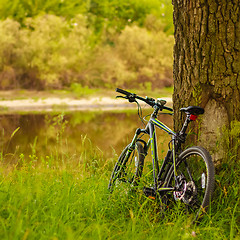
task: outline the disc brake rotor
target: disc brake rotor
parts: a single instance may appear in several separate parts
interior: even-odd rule
[[[179,185],[178,190],[173,192],[174,198],[176,200],[182,200],[186,192],[187,188],[187,183],[185,178],[182,174],[177,177],[179,182]]]
[[[197,194],[197,190],[195,185],[193,181],[191,181],[187,183],[186,188],[187,188],[185,193],[182,199],[185,204],[191,204],[191,203],[195,198],[195,197]]]
[[[195,197],[197,194],[197,189],[193,181],[191,181],[187,182],[184,176],[182,174],[178,177],[180,181],[179,187],[180,186],[178,191],[174,191],[173,193],[174,199],[179,201],[181,200],[186,204],[191,204],[191,203],[195,198]]]

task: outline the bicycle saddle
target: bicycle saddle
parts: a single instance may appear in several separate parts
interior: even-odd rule
[[[181,108],[180,111],[185,112],[187,114],[199,115],[204,113],[204,109],[200,107],[196,106],[189,106],[185,108]]]

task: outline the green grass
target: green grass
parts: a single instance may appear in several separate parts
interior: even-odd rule
[[[28,160],[22,155],[16,166],[1,163],[0,180],[0,239],[147,239],[190,239],[194,238],[199,239],[239,239],[239,222],[240,218],[239,207],[239,177],[238,172],[232,170],[231,179],[234,183],[230,185],[229,178],[227,181],[222,173],[217,177],[216,192],[211,208],[198,226],[191,225],[189,217],[178,211],[177,207],[171,214],[167,212],[164,218],[157,209],[156,203],[146,198],[140,193],[128,193],[119,191],[109,194],[107,187],[110,171],[113,164],[113,160],[103,161],[105,160],[83,161],[74,157],[63,159],[61,163],[49,158],[43,159],[40,164]]]

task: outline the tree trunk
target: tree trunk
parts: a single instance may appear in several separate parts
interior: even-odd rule
[[[197,105],[205,108],[205,113],[198,121],[198,127],[194,129],[197,135],[198,144],[202,145],[209,150],[212,155],[215,163],[229,156],[227,154],[230,148],[236,149],[235,156],[239,152],[240,118],[240,0],[223,1],[213,0],[173,0],[175,33],[174,60],[173,72],[174,78],[174,95],[173,97],[175,114],[174,121],[175,130],[178,130],[182,122],[182,116],[178,109],[190,105]]]

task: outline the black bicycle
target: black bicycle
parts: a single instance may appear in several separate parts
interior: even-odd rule
[[[197,106],[190,106],[185,108],[181,108],[180,111],[186,114],[186,118],[182,127],[181,131],[176,133],[156,118],[159,114],[164,112],[172,115],[173,109],[165,106],[166,101],[162,99],[155,99],[147,97],[143,98],[133,93],[117,88],[116,91],[124,95],[116,97],[126,98],[129,102],[137,102],[139,109],[141,108],[137,100],[140,100],[153,107],[153,111],[144,129],[138,128],[131,142],[122,152],[119,157],[117,162],[114,167],[108,187],[111,192],[118,186],[123,184],[131,189],[135,189],[144,186],[143,190],[146,196],[150,198],[159,200],[165,210],[171,203],[179,202],[183,207],[193,214],[194,218],[194,223],[205,212],[210,203],[214,189],[214,165],[211,157],[207,150],[198,146],[192,146],[182,151],[182,146],[186,139],[186,131],[190,122],[196,120],[197,116],[204,113],[204,109]],[[157,150],[156,126],[172,136],[168,146],[168,151],[160,167]],[[144,167],[145,159],[151,147],[152,166],[150,171],[144,172]],[[147,134],[148,140],[142,140]],[[152,176],[150,181],[149,175]]]

